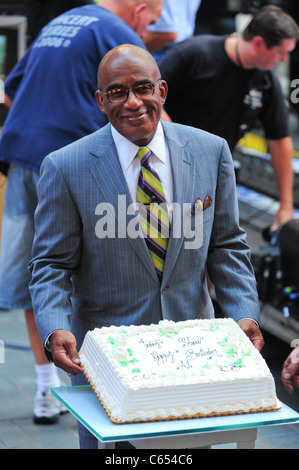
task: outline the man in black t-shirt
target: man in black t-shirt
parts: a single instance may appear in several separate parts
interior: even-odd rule
[[[292,18],[277,7],[267,6],[258,11],[240,36],[232,35],[227,37],[213,36],[196,36],[172,48],[159,65],[162,78],[167,81],[169,88],[165,109],[172,120],[178,122],[200,128],[221,136],[227,140],[232,151],[239,139],[260,121],[264,129],[280,193],[280,207],[276,215],[272,230],[291,219],[293,215],[293,187],[292,168],[293,146],[288,127],[288,113],[279,81],[272,70],[277,61],[286,61],[290,53],[295,47],[299,34],[299,28]]]

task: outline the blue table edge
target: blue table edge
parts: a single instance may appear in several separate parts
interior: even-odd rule
[[[109,442],[127,440],[152,438],[201,433],[230,431],[240,429],[256,428],[264,426],[294,423],[299,422],[299,414],[288,406],[281,402],[282,407],[279,410],[254,413],[248,413],[217,417],[181,419],[175,420],[151,422],[115,424],[111,421],[103,407],[93,391],[91,385],[79,385],[77,386],[65,386],[52,388],[51,393],[85,426],[99,439],[103,442]],[[70,406],[68,402],[64,400],[60,394],[69,391],[80,391],[79,389],[90,391],[92,396],[97,400],[99,407],[99,411],[102,411],[108,420],[108,426],[122,430],[129,426],[136,427],[136,433],[125,434],[120,431],[119,435],[105,436],[100,435],[91,425]],[[183,422],[192,422],[192,426],[197,420],[199,424],[206,420],[211,424],[215,420],[223,419],[223,426],[194,427],[183,429],[179,428],[162,432],[158,430],[154,431],[150,429],[154,425],[158,425],[166,422],[171,424],[175,423],[179,424]],[[260,422],[247,422],[242,424],[238,423],[227,425],[224,420],[227,418],[235,418],[238,420],[250,415],[269,417],[271,412],[273,419],[267,419]],[[286,410],[293,413],[290,417],[277,419],[281,410]],[[145,425],[149,427],[149,431],[142,433],[138,432],[138,426]]]

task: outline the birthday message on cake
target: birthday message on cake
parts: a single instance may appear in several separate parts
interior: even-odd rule
[[[244,357],[250,354],[238,346],[227,330],[221,328],[216,324],[209,324],[208,330],[203,328],[201,336],[192,327],[182,330],[172,321],[160,321],[156,331],[134,335],[128,336],[128,332],[124,329],[119,331],[116,335],[108,335],[108,341],[111,345],[111,350],[113,357],[121,367],[127,367],[132,373],[131,379],[135,382],[146,381],[153,377],[181,378],[196,376],[210,376],[216,369],[220,372],[240,371],[244,366]]]
[[[195,339],[191,339],[187,336],[177,336],[169,341],[155,338],[146,340],[144,338],[139,340],[139,343],[142,344],[156,366],[161,367],[163,366],[174,365],[175,369],[188,369],[192,368],[191,363],[197,359],[204,358],[206,360],[210,360],[214,357],[223,357],[216,348],[212,349],[208,346],[203,346],[204,339],[203,337]],[[169,348],[170,341],[172,344],[172,349]]]

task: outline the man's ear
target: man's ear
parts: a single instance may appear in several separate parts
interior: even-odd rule
[[[134,30],[137,24],[138,24],[141,13],[147,8],[147,4],[145,3],[140,3],[133,8],[131,14],[131,19],[132,21],[131,26]]]
[[[103,95],[101,94],[99,90],[98,89],[95,93],[95,98],[98,105],[103,114],[107,114],[104,103]]]
[[[160,80],[159,85],[159,90],[162,102],[163,105],[165,103],[168,91],[168,86],[165,80]]]
[[[252,44],[254,48],[255,52],[261,52],[268,48],[267,47],[264,38],[260,36],[255,36],[252,40]]]

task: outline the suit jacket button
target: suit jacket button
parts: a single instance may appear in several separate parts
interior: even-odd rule
[[[162,290],[162,294],[165,294],[169,286],[165,286]]]

